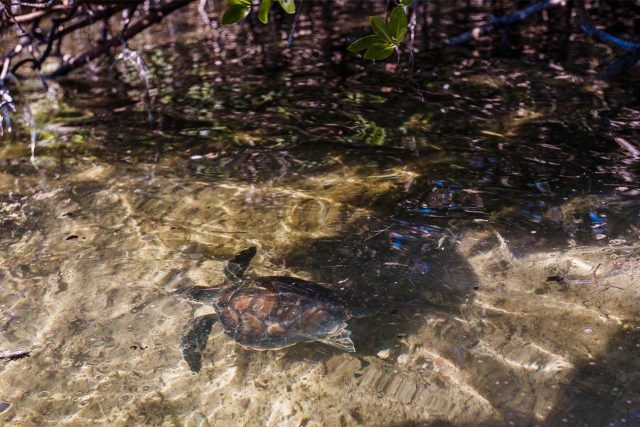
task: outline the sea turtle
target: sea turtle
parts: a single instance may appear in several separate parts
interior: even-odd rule
[[[257,249],[252,247],[242,251],[226,264],[224,272],[229,282],[219,287],[187,287],[178,293],[194,301],[211,304],[217,312],[190,319],[185,327],[180,346],[184,358],[191,370],[197,372],[201,369],[202,354],[215,321],[219,320],[226,334],[243,347],[256,350],[277,350],[302,342],[320,341],[348,352],[355,351],[346,322],[352,317],[356,317],[337,294],[329,288],[302,279],[286,276],[242,277]]]

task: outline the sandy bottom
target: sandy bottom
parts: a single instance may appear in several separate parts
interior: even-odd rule
[[[285,242],[301,235],[316,237],[331,232],[325,224],[342,209],[340,200],[282,192],[271,217],[246,207],[250,196],[268,204],[259,188],[228,187],[168,188],[166,199],[143,196],[150,193],[121,185],[106,187],[95,184],[117,174],[104,167],[77,177],[74,189],[57,188],[29,199],[34,215],[14,209],[16,231],[3,247],[0,262],[0,350],[30,349],[31,357],[0,363],[0,400],[9,404],[0,419],[13,425],[262,425],[322,426],[427,424],[446,421],[458,425],[548,424],[599,425],[633,419],[640,405],[637,353],[640,348],[640,249],[634,246],[586,247],[514,257],[507,242],[491,230],[464,233],[452,250],[469,264],[478,289],[455,309],[411,309],[379,319],[359,319],[353,329],[358,352],[349,355],[315,342],[269,353],[245,350],[226,337],[216,324],[205,352],[202,372],[191,374],[178,349],[182,327],[190,317],[212,311],[177,298],[172,292],[186,283],[208,286],[222,282],[223,260],[245,243]],[[308,272],[278,269],[270,261],[278,252],[264,250],[256,261],[253,274],[293,274],[310,279]],[[387,333],[395,316],[411,333]],[[235,210],[237,220],[224,220],[226,211]],[[243,229],[242,240],[230,233]],[[242,199],[237,207],[227,201]],[[350,218],[362,216],[356,208]]]

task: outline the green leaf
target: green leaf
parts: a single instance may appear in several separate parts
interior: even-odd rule
[[[413,0],[401,0],[400,4],[404,6],[411,6],[413,4]]]
[[[408,20],[404,10],[404,6],[398,5],[393,10],[390,15],[388,26],[390,35],[399,43],[403,40],[407,32]]]
[[[370,20],[372,28],[375,34],[383,40],[386,41],[391,42],[391,37],[389,33],[387,25],[381,18],[375,16],[371,16]]]
[[[249,12],[250,7],[243,4],[235,4],[228,7],[225,11],[221,19],[221,23],[224,25],[228,25],[236,23],[244,19]]]
[[[367,49],[376,43],[381,43],[385,42],[376,35],[370,35],[359,39],[353,42],[348,48],[350,52],[356,53],[361,51]]]
[[[287,14],[291,14],[295,13],[295,1],[293,0],[278,0],[279,3],[282,8]]]
[[[251,6],[251,1],[249,0],[227,0],[227,2],[230,6],[232,5],[236,5]]]
[[[386,59],[393,53],[394,49],[394,45],[387,43],[375,43],[367,49],[364,55],[365,59],[377,60],[381,60]]]
[[[258,13],[258,18],[263,24],[267,24],[269,16],[269,11],[271,7],[272,3],[272,0],[262,0],[259,6]]]
[[[405,27],[396,37],[396,44],[400,44],[405,38],[407,34],[407,27]]]

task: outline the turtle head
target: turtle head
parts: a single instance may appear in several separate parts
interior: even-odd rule
[[[246,249],[245,249],[234,256],[227,264],[224,269],[225,276],[232,282],[239,285],[242,281],[242,278],[251,261],[257,252],[256,247],[251,247]]]

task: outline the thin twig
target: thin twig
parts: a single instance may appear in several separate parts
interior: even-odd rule
[[[379,235],[388,230],[393,226],[391,225],[389,225],[389,226],[381,230],[380,230],[372,235],[365,239],[363,240],[366,241],[367,241]]]
[[[302,6],[304,0],[300,0],[296,13],[294,17],[289,36],[288,35],[287,44],[287,48],[291,48],[293,44],[293,40],[296,28],[297,23],[301,12]]]
[[[23,358],[29,356],[31,352],[31,350],[17,350],[13,351],[5,350],[0,350],[0,359],[15,360]]]
[[[585,297],[585,299],[589,299],[595,295],[605,292],[610,289],[627,290],[624,288],[613,285],[607,284],[601,284],[598,279],[597,273],[602,264],[600,263],[595,267],[587,274],[591,277],[588,279],[568,279],[564,276],[551,276],[547,278],[547,281],[553,281],[563,285],[569,286],[584,285],[591,285],[597,289]],[[598,289],[599,286],[602,289]]]

